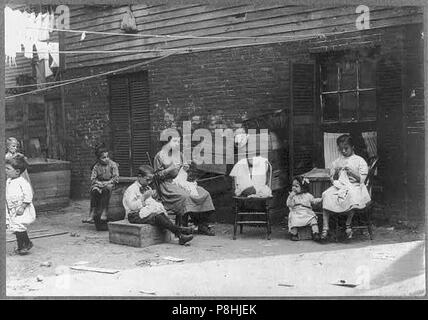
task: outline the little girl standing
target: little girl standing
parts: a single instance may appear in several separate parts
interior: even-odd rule
[[[6,184],[6,221],[7,229],[16,235],[17,243],[18,247],[15,252],[21,255],[27,254],[33,245],[28,236],[27,230],[27,226],[35,220],[36,216],[35,209],[32,203],[33,193],[30,184],[22,176],[28,165],[22,155],[17,155],[14,157],[6,160],[5,170],[7,179]]]
[[[292,191],[289,196],[286,203],[290,211],[288,221],[289,231],[291,235],[291,240],[295,241],[299,241],[298,231],[297,227],[302,227],[310,225],[312,229],[313,240],[318,241],[320,240],[318,224],[316,215],[312,209],[312,205],[321,203],[322,199],[320,198],[316,198],[311,194],[309,192],[309,181],[305,178],[298,176],[294,178],[292,186]]]
[[[81,222],[86,223],[93,223],[95,215],[101,212],[100,220],[106,222],[109,203],[112,191],[115,186],[119,181],[119,175],[118,164],[110,159],[108,150],[103,145],[96,150],[97,161],[92,169],[91,178],[90,198],[91,197],[89,217]]]
[[[19,141],[17,139],[13,137],[9,137],[6,141],[6,150],[5,159],[11,159],[17,156],[21,156],[25,158],[23,154],[18,152],[20,145]],[[27,169],[20,175],[24,178],[31,184],[31,182]]]

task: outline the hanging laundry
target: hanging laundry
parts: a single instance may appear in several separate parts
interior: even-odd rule
[[[53,73],[50,68],[49,63],[49,59],[45,60],[42,61],[44,68],[45,78],[49,77],[49,76],[53,75]]]
[[[48,45],[48,49],[49,53],[53,60],[50,66],[50,68],[52,68],[59,67],[60,63],[59,54],[59,43],[57,42],[50,42]]]
[[[24,12],[23,14],[25,23],[23,27],[24,28],[24,37],[23,41],[24,51],[24,56],[27,58],[31,59],[33,56],[33,45],[35,40],[34,36],[37,31],[34,29],[35,25],[34,20],[35,22],[35,15],[34,13],[30,14],[31,13]]]
[[[47,41],[49,40],[49,36],[50,18],[49,13],[44,13],[46,14],[39,14],[40,20],[39,30],[38,37],[38,41]]]
[[[4,9],[5,15],[5,56],[7,65],[11,66],[16,64],[16,60],[15,62],[17,52],[21,52],[21,47],[19,31],[20,25],[19,27],[20,20],[19,13],[7,7]]]
[[[33,56],[33,45],[42,46],[37,42],[49,40],[49,29],[54,21],[54,15],[49,13],[35,15],[35,13],[22,12],[19,10],[13,10],[6,6],[4,11],[5,17],[5,49],[6,63],[9,65],[16,65],[15,61],[17,52],[22,52],[22,46],[24,49],[24,57],[31,59]],[[47,57],[46,59],[50,58],[46,52]]]
[[[46,82],[45,69],[44,64],[45,60],[41,60],[36,64],[35,63],[36,75],[37,80],[36,81],[38,85]]]
[[[53,32],[55,27],[55,15],[52,11],[49,15],[49,33]]]
[[[37,41],[36,44],[36,48],[38,56],[40,60],[49,60],[49,54],[48,43],[46,42]]]

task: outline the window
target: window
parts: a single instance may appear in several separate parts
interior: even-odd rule
[[[327,123],[340,123],[366,121],[376,120],[376,65],[374,55],[369,49],[364,51],[345,53],[330,53],[321,57],[320,62],[320,88],[321,112],[322,122]]]

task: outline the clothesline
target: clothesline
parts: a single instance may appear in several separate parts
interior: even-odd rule
[[[75,33],[80,34],[96,34],[100,35],[121,36],[148,38],[152,37],[155,38],[180,39],[221,39],[225,40],[242,39],[284,38],[297,39],[295,38],[318,37],[324,39],[328,36],[335,36],[352,33],[361,33],[361,30],[354,30],[335,32],[330,32],[316,33],[305,35],[273,35],[251,36],[205,36],[185,35],[155,34],[149,34],[139,33],[135,34],[129,33],[123,33],[107,32],[99,31],[83,30],[69,29],[47,28],[39,27],[38,30],[44,30],[51,31]],[[27,28],[33,28],[32,26]],[[378,29],[376,28],[370,28],[373,29]],[[372,34],[375,35],[380,35],[378,34]]]
[[[161,57],[152,59],[153,60],[142,62],[128,66],[109,71],[101,73],[94,75],[78,78],[70,80],[67,82],[56,85],[51,86],[44,88],[42,88],[27,92],[19,94],[4,97],[6,98],[4,99],[8,99],[17,97],[36,93],[59,87],[66,85],[75,83],[102,76],[119,72],[124,71],[152,63],[162,60],[174,54],[175,53],[171,53]]]
[[[21,88],[32,87],[40,85],[57,84],[58,84],[71,81],[72,80],[74,80],[83,78],[85,77],[79,77],[81,78],[77,78],[65,80],[61,80],[48,82],[32,84],[17,86],[12,86],[4,88],[6,89],[12,89]]]
[[[307,36],[304,38],[295,39],[287,41],[279,41],[259,42],[246,44],[228,45],[223,45],[203,47],[204,46],[198,47],[168,48],[160,49],[139,49],[131,50],[133,49],[123,50],[75,50],[53,51],[34,51],[39,54],[44,54],[48,53],[53,54],[94,54],[111,53],[115,54],[122,53],[134,53],[157,52],[166,52],[170,51],[181,52],[193,52],[195,51],[206,50],[223,49],[241,47],[257,45],[292,42],[302,40],[306,40],[321,37],[319,36]]]
[[[166,49],[148,50],[144,51],[138,50],[136,51],[122,50],[102,51],[104,50],[92,51],[86,52],[86,54],[91,53],[116,53],[131,53],[154,52],[163,53],[169,51],[170,52],[167,56],[174,54],[176,52],[194,52],[200,50],[221,49],[241,47],[257,45],[270,44],[277,42],[260,42],[258,43],[246,44],[223,46],[208,47],[186,48]],[[87,77],[81,77],[72,79],[58,81],[35,84],[16,86],[6,88],[6,89],[19,88],[31,87],[39,85],[56,84],[68,84],[75,83],[71,81],[77,80],[78,81],[87,79]],[[59,54],[70,53],[70,51],[56,51],[40,52],[34,51],[39,54],[48,53],[55,54]],[[16,96],[33,93],[34,91],[16,95],[5,97],[7,98],[18,97]],[[85,51],[71,51],[74,53],[78,53],[85,54]],[[52,88],[51,85],[50,87],[38,89],[36,90],[44,90]],[[277,43],[283,43],[283,41]]]
[[[292,38],[307,37],[304,35],[301,36],[297,35],[274,35],[252,36],[205,36],[183,35],[174,35],[164,34],[160,35],[156,34],[145,34],[137,33],[139,34],[123,33],[105,32],[99,31],[81,30],[69,29],[47,28],[36,28],[39,30],[43,30],[74,33],[83,34],[83,33],[88,34],[106,35],[117,36],[125,36],[147,38],[158,38],[181,39],[221,39],[225,40],[230,39],[249,39],[280,38]],[[33,29],[33,27],[27,27],[27,29]],[[322,34],[317,34],[317,36],[322,36]]]

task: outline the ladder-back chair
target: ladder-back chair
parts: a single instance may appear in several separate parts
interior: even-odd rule
[[[370,240],[373,240],[373,235],[372,222],[371,218],[374,204],[372,192],[374,176],[375,176],[378,164],[378,157],[374,157],[369,160],[369,167],[368,174],[366,178],[364,183],[366,186],[370,196],[371,200],[364,208],[360,209],[354,209],[354,214],[351,226],[353,230],[363,229],[367,229],[369,236]],[[338,233],[345,228],[339,226],[339,218],[342,216],[346,216],[347,212],[337,214],[335,221],[335,236],[336,242],[338,239]],[[353,223],[356,226],[352,226]],[[354,223],[357,222],[357,225]]]
[[[269,209],[270,207],[270,200],[274,197],[251,197],[233,196],[235,203],[235,216],[233,234],[233,240],[237,240],[236,239],[237,228],[239,224],[240,229],[240,233],[242,234],[244,225],[259,226],[266,226],[267,239],[270,240],[271,236],[271,225]],[[268,167],[267,169],[266,182],[269,188],[271,189],[272,183],[272,166],[269,161],[267,161]],[[252,209],[248,208],[250,204],[257,205],[256,209]]]

